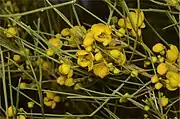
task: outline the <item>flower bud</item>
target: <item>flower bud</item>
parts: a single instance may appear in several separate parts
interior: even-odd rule
[[[158,43],[154,45],[152,49],[154,52],[158,53],[164,50],[165,48],[165,46],[163,44],[159,43]]]
[[[161,63],[157,66],[157,70],[158,74],[163,75],[167,72],[168,69],[165,63]]]

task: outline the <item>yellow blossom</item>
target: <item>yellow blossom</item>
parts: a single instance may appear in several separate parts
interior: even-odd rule
[[[115,67],[113,70],[114,75],[115,74],[119,74],[120,72],[120,70],[119,69]]]
[[[60,102],[60,96],[55,96],[53,100],[56,102]]]
[[[74,78],[67,78],[65,81],[65,86],[66,86],[70,87],[74,85],[75,83],[73,79]]]
[[[67,77],[68,78],[72,77],[73,75],[73,70],[71,69],[68,74]]]
[[[21,58],[20,55],[14,55],[13,58],[14,61],[16,62],[20,61]]]
[[[69,28],[65,28],[61,31],[61,35],[65,37],[69,35],[70,35],[70,29]]]
[[[125,22],[124,24],[125,21],[122,17],[120,20],[119,18],[118,25],[123,28],[125,27]]]
[[[121,65],[123,65],[125,63],[126,59],[125,55],[121,52],[120,51],[115,49],[116,50],[112,50],[111,49],[110,54],[112,57],[117,59],[117,62]]]
[[[144,20],[144,14],[141,10],[139,14],[137,10],[133,12],[130,12],[130,16],[132,19],[131,18],[132,22],[132,25],[129,18],[127,16],[126,20],[126,24],[127,28],[132,29],[133,28],[133,24],[136,29],[136,25],[141,28],[144,28],[145,27]]]
[[[48,48],[46,52],[47,55],[49,56],[53,56],[55,52],[54,51],[52,48]]]
[[[44,104],[49,107],[51,107],[53,102],[54,101],[44,101]]]
[[[10,106],[7,111],[8,111],[8,117],[13,117],[13,114],[14,116],[16,112],[16,108],[14,106]]]
[[[95,40],[97,40],[99,42],[103,43],[104,46],[107,46],[112,40],[112,39],[111,35],[112,31],[110,27],[101,23],[97,24],[94,24],[91,28],[91,30],[94,36]]]
[[[115,50],[111,50],[110,53],[112,57],[117,58],[121,55],[121,52],[119,50],[113,49]]]
[[[132,30],[131,28],[131,35],[135,37],[136,37],[136,33],[133,28]],[[138,28],[137,34],[139,35],[137,36],[141,36],[142,32],[141,33],[141,29]]]
[[[173,62],[177,60],[176,59],[178,58],[179,51],[178,53],[178,49],[174,44],[173,46],[171,43],[170,48],[166,53],[166,58],[169,62]]]
[[[107,66],[104,62],[100,62],[102,63],[95,64],[93,67],[93,71],[96,76],[98,76],[103,79],[103,78],[109,74],[109,70]]]
[[[161,96],[160,102],[163,107],[165,107],[168,103],[168,97],[167,99],[164,95],[162,98]]]
[[[62,44],[61,40],[58,38],[51,38],[51,40],[50,38],[48,42],[53,46],[57,48],[61,48]]]
[[[58,77],[56,81],[57,81],[58,84],[63,85],[65,84],[65,77],[63,76],[59,76],[61,77]]]
[[[155,84],[155,89],[160,90],[158,89],[162,88],[163,84],[162,86],[162,83],[158,82]]]
[[[5,33],[6,37],[11,38],[15,35],[17,34],[17,30],[16,27],[9,27],[6,31]]]
[[[157,83],[159,80],[158,76],[157,75],[153,75],[151,78],[151,82],[153,83]]]
[[[54,109],[56,106],[56,102],[54,101],[52,101],[51,109]]]
[[[67,75],[69,72],[71,68],[71,65],[67,63],[63,63],[63,64],[59,66],[59,72],[64,75]]]
[[[56,94],[52,92],[46,92],[46,97],[50,99],[54,99],[54,98]]]
[[[120,28],[116,33],[117,36],[121,37],[125,35],[125,29],[124,28]]]
[[[27,118],[23,115],[19,115],[18,117],[17,115],[17,119],[25,119]]]
[[[165,63],[161,63],[157,66],[157,70],[158,74],[163,75],[167,72],[168,68],[166,64]]]
[[[170,87],[175,88],[177,88],[180,84],[180,74],[179,74],[176,72],[172,71],[168,71],[166,74],[166,78],[167,78],[169,82],[168,82],[170,86]]]
[[[169,82],[168,80],[166,83],[166,88],[170,91],[174,91],[179,87],[172,87]]]
[[[88,32],[85,37],[84,42],[83,40],[83,44],[85,47],[90,46],[93,44],[94,40],[93,33],[92,32]]]
[[[33,108],[34,106],[34,102],[30,101],[29,103],[28,101],[28,108]]]
[[[88,52],[91,52],[93,50],[92,46],[88,46],[86,48],[85,46],[85,50]]]
[[[152,49],[154,52],[159,53],[165,49],[165,46],[163,44],[159,43],[158,43],[154,45]]]
[[[99,52],[95,54],[95,59],[96,61],[100,61],[103,57],[101,53],[102,52]]]
[[[21,82],[19,85],[19,88],[22,89],[27,87],[27,84],[25,82]]]
[[[88,67],[88,71],[91,71],[92,70],[94,57],[92,53],[90,52],[88,52],[84,50],[80,50],[76,52],[76,56],[78,57],[77,60],[77,64],[81,66],[82,67]]]

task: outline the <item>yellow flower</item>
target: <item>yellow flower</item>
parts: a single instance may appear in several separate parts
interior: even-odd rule
[[[118,50],[111,50],[110,53],[111,56],[115,58],[118,58],[121,54],[122,53]]]
[[[75,83],[73,79],[74,78],[67,78],[65,81],[65,86],[66,86],[70,87],[74,85]]]
[[[17,119],[25,119],[27,118],[23,115],[19,115],[18,117],[17,115]]]
[[[78,57],[77,60],[78,65],[80,65],[82,67],[88,67],[88,71],[91,71],[93,66],[94,57],[92,53],[90,52],[88,52],[84,50],[79,50],[78,52],[77,50],[76,56]]]
[[[117,62],[121,65],[123,65],[125,63],[126,59],[125,55],[121,52],[118,50],[112,50],[111,49],[110,54],[112,57],[117,59]]]
[[[84,42],[83,40],[83,44],[85,47],[90,46],[93,44],[94,40],[93,33],[92,32],[88,32],[85,37]]]
[[[164,95],[162,98],[161,96],[160,102],[163,107],[165,107],[168,103],[168,97],[167,99]]]
[[[54,101],[45,101],[44,99],[44,104],[49,107],[51,107],[53,102]]]
[[[56,106],[56,102],[54,101],[52,101],[51,109],[54,109]]]
[[[159,53],[165,49],[165,46],[163,44],[159,43],[158,43],[154,45],[152,49],[155,53]]]
[[[119,74],[120,72],[120,70],[119,69],[115,67],[113,70],[114,75],[115,74]]]
[[[57,81],[58,84],[63,85],[65,84],[65,77],[63,76],[59,76],[61,77],[58,77],[56,81]]]
[[[167,83],[169,83],[169,87],[176,88],[180,85],[180,74],[179,74],[176,72],[172,71],[168,71],[166,74],[166,78],[167,78],[169,82]]]
[[[174,91],[179,87],[173,87],[168,83],[166,83],[166,88],[170,91]],[[168,82],[169,82],[169,81],[168,80]]]
[[[136,37],[136,33],[133,28],[132,30],[131,28],[131,35],[135,37]],[[138,28],[138,36],[141,36],[141,29]]]
[[[13,58],[14,61],[16,62],[20,61],[21,58],[20,55],[14,55]]]
[[[64,75],[67,75],[69,72],[71,68],[71,65],[66,63],[63,63],[63,64],[59,66],[59,72]]]
[[[71,69],[68,74],[67,77],[68,78],[72,77],[73,75],[73,70]]]
[[[86,48],[85,46],[85,50],[88,52],[91,52],[93,50],[92,46],[88,46]]]
[[[144,14],[141,10],[140,13],[138,13],[137,9],[135,12],[130,12],[130,17],[131,15],[133,26],[131,23],[129,18],[127,16],[126,20],[126,24],[127,28],[132,29],[133,27],[134,24],[135,26],[134,27],[136,28],[136,25],[141,28],[144,28],[145,27],[144,20]],[[139,14],[139,16],[137,15]]]
[[[48,48],[46,52],[47,55],[49,56],[53,56],[55,52],[54,51],[52,48]]]
[[[125,29],[124,28],[120,28],[116,33],[117,36],[121,37],[125,35]]]
[[[160,90],[158,89],[162,88],[163,84],[162,86],[162,83],[158,82],[155,84],[155,89]]]
[[[8,117],[13,117],[13,114],[14,116],[16,112],[16,108],[14,106],[10,106],[8,109]]]
[[[56,94],[52,92],[46,92],[46,97],[50,99],[54,99],[54,98]]]
[[[91,30],[94,36],[95,40],[97,40],[99,42],[103,43],[104,46],[107,46],[112,40],[112,39],[111,35],[112,31],[110,27],[101,23],[97,24],[94,24],[91,28]]]
[[[95,64],[93,67],[93,71],[96,76],[98,76],[103,79],[103,78],[109,74],[109,70],[107,66],[104,62],[100,62],[102,63]]]
[[[102,56],[101,52],[99,52],[95,54],[95,60],[98,61],[102,60],[103,56]]]
[[[165,63],[161,63],[157,66],[157,70],[158,74],[163,75],[167,72],[168,68],[166,64]]]
[[[11,38],[15,35],[17,34],[17,29],[14,27],[9,27],[6,31],[5,33],[6,37]]]
[[[119,18],[118,25],[123,28],[125,27],[125,19],[121,18],[120,20]]]
[[[158,76],[156,75],[155,75],[151,77],[151,82],[153,83],[157,83],[159,80]]]
[[[28,85],[24,82],[21,82],[19,86],[20,89],[26,88],[27,86]]]
[[[62,44],[61,40],[57,38],[51,38],[51,40],[50,38],[48,42],[53,46],[57,48],[61,48]]]
[[[58,103],[59,101],[60,103],[60,96],[55,96],[53,100]]]
[[[166,53],[166,59],[170,62],[175,62],[178,57],[179,51],[178,53],[178,49],[174,44],[173,46],[171,43],[170,48]]]
[[[69,35],[70,35],[70,29],[69,28],[65,28],[61,31],[61,35],[65,37]]]
[[[29,103],[28,101],[28,108],[33,108],[34,106],[34,102],[30,101]]]

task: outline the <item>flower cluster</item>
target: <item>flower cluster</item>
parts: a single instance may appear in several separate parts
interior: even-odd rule
[[[66,62],[68,63],[62,63],[59,67],[59,71],[61,75],[57,78],[57,83],[61,85],[64,85],[70,87],[74,85],[75,83],[72,77],[73,75],[73,68],[72,70],[70,62]]]
[[[79,50],[76,52],[77,60],[77,64],[83,68],[88,67],[88,71],[94,70],[93,71],[95,75],[101,77],[99,78],[103,78],[108,75],[111,70],[114,74],[117,74],[121,71],[112,64],[115,63],[119,65],[119,66],[124,64],[126,60],[126,58],[124,54],[118,49],[112,49],[104,51],[100,49],[97,45],[98,44],[102,45],[102,47],[108,48],[109,45],[110,47],[113,43],[114,42],[112,36],[112,30],[110,27],[110,26],[100,23],[99,24],[95,24],[89,29],[85,35],[83,42],[83,44],[84,50]],[[109,62],[108,56],[109,58],[110,56],[113,61],[111,61]],[[113,46],[114,46],[117,44],[115,43]],[[107,54],[105,53],[106,51],[107,53]]]
[[[58,96],[54,93],[50,92],[46,92],[46,97],[44,97],[44,103],[47,107],[51,107],[51,109],[54,109],[56,107],[56,103],[59,103],[60,101],[60,96]]]
[[[151,79],[152,83],[155,83],[155,88],[158,89],[159,89],[164,86],[165,87],[169,90],[171,91],[175,91],[179,86],[180,88],[180,74],[178,70],[178,63],[177,65],[179,59],[180,53],[175,45],[169,44],[169,46],[168,48],[163,45],[164,44],[158,43],[157,44],[153,46],[152,50],[158,55],[157,57],[155,56],[152,57],[152,62],[156,64],[157,64],[156,70],[157,68],[157,74],[153,75]]]
[[[141,33],[141,28],[145,28],[144,19],[144,13],[142,11],[138,12],[139,11],[132,11],[134,12],[130,12],[129,17],[125,18],[123,18],[119,19],[118,24],[121,28],[117,31],[119,32],[118,35],[120,32],[120,37],[121,35],[122,37],[125,32],[125,28],[128,28],[130,31],[131,35],[135,37],[136,35],[136,30],[139,36],[141,36],[142,32]]]

